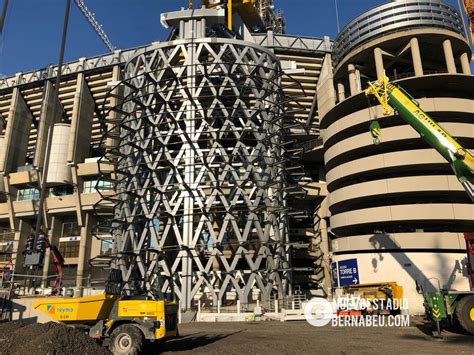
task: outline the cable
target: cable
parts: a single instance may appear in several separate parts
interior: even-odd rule
[[[0,35],[4,34],[3,33],[3,29],[7,12],[8,4],[8,0],[4,0],[3,4],[2,13],[0,19]]]
[[[0,19],[0,59],[2,63],[3,61],[3,47],[5,39],[5,36],[3,30],[6,21],[8,5],[8,0],[4,0],[2,9],[2,13]],[[4,121],[6,120],[0,115],[0,118]],[[0,80],[2,76],[2,75],[1,71],[0,74]],[[5,126],[5,122],[3,122],[3,126]]]
[[[54,103],[51,118],[53,123],[48,127],[47,131],[46,148],[43,169],[41,179],[41,183],[40,196],[35,229],[35,241],[34,245],[36,245],[36,241],[40,233],[43,222],[43,214],[44,202],[46,195],[46,182],[48,171],[50,152],[49,146],[51,142],[52,138],[54,122],[57,111],[57,104]],[[59,100],[59,91],[65,47],[67,34],[71,0],[67,0],[66,5],[63,23],[63,27],[60,50],[59,59],[57,70],[57,76],[55,84],[54,98]]]

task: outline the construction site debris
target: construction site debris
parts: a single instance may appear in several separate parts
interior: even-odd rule
[[[20,322],[14,321],[0,324],[0,354],[5,355],[39,355],[80,354],[111,354],[108,350],[95,342],[84,332],[72,327],[53,322],[26,325]]]

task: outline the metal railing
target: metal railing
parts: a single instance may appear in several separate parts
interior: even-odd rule
[[[254,33],[252,36],[257,44],[269,48],[291,49],[294,50],[328,53],[332,51],[333,42],[328,37],[320,38],[282,34],[275,33],[269,30],[267,33]]]
[[[355,18],[346,25],[339,33],[334,43],[333,50],[333,57],[334,65],[337,66],[346,54],[365,43],[391,33],[405,31],[412,28],[435,27],[449,30],[459,34],[465,36],[460,15],[454,7],[442,0],[431,0],[427,1],[409,0],[401,2],[391,2],[374,8]]]
[[[145,51],[149,47],[154,45],[154,43],[125,50],[117,50],[112,53],[108,53],[88,58],[84,58],[63,64],[62,71],[64,76],[88,70],[91,70],[108,67],[119,64],[123,64],[137,55]],[[48,67],[26,72],[17,73],[17,75],[0,78],[0,90],[20,85],[28,84],[56,77],[58,68],[55,64]]]

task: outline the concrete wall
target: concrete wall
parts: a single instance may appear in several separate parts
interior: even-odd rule
[[[32,115],[19,89],[14,89],[8,117],[3,149],[1,149],[2,155],[0,158],[0,171],[9,172],[16,171],[17,167],[25,164],[26,154],[28,147],[28,142],[32,121]]]
[[[333,262],[350,259],[357,258],[360,281],[360,283],[389,282],[395,281],[403,287],[403,296],[408,300],[409,310],[410,314],[420,314],[424,313],[423,302],[423,297],[416,292],[415,280],[419,280],[420,284],[425,284],[426,290],[433,290],[438,288],[438,279],[442,288],[447,288],[455,290],[465,291],[469,291],[469,283],[466,272],[465,265],[466,258],[465,254],[445,252],[434,253],[416,252],[400,252],[394,253],[373,251],[373,252],[364,253],[337,255],[333,257]]]
[[[74,102],[69,140],[67,156],[67,161],[78,163],[82,163],[89,156],[91,137],[93,118],[95,103],[85,79],[85,74],[79,74],[76,87],[76,92],[74,98]]]
[[[324,75],[326,85],[331,82],[337,93],[337,102],[321,107],[321,134],[323,138],[330,218],[332,262],[355,258],[359,268],[359,283],[386,282],[395,281],[403,286],[411,313],[423,313],[423,299],[415,290],[415,279],[425,286],[428,291],[443,287],[465,291],[470,289],[465,269],[466,255],[463,234],[474,228],[474,207],[444,158],[432,148],[395,112],[384,116],[381,107],[374,101],[369,104],[366,96],[360,89],[365,89],[367,81],[376,80],[384,71],[416,99],[421,107],[468,149],[473,149],[474,125],[474,98],[472,94],[474,79],[466,68],[459,70],[460,59],[470,52],[465,38],[449,31],[432,28],[417,28],[384,36],[364,43],[345,55],[333,72]],[[382,126],[379,145],[374,145],[368,127],[376,118]],[[323,93],[318,92],[321,104],[328,103]]]
[[[98,145],[102,138],[102,130],[97,113],[102,110],[102,105],[113,105],[116,98],[104,100],[109,87],[109,82],[116,82],[120,77],[123,64],[120,60],[120,53],[115,53],[113,61],[104,67],[98,58],[91,61],[85,58],[79,59],[76,64],[81,67],[72,71],[66,68],[71,64],[65,64],[61,85],[57,96],[51,80],[42,80],[26,75],[19,73],[11,87],[5,87],[6,82],[0,80],[0,113],[6,124],[3,134],[0,138],[0,191],[5,191],[6,195],[0,195],[0,221],[15,231],[15,244],[18,249],[18,255],[13,255],[16,273],[24,274],[22,251],[27,237],[33,231],[39,202],[34,200],[17,201],[18,190],[39,186],[38,178],[44,170],[44,161],[46,153],[48,130],[53,127],[53,138],[49,145],[50,153],[50,161],[47,181],[51,187],[68,187],[64,191],[65,195],[47,197],[45,202],[46,216],[44,228],[53,244],[58,246],[64,220],[76,221],[81,228],[82,243],[79,257],[72,258],[74,263],[81,266],[77,269],[83,282],[89,275],[88,261],[100,249],[96,246],[90,251],[93,237],[91,233],[92,224],[86,222],[95,205],[101,198],[100,194],[89,190],[84,193],[84,180],[97,180],[101,173],[111,172],[113,167],[102,164],[100,168],[95,160],[84,162],[91,157],[96,158]],[[44,286],[54,272],[48,251],[45,256],[45,265],[42,271]],[[37,168],[17,172],[27,162]],[[119,113],[109,113],[108,119],[115,118]],[[121,94],[118,88],[115,93]],[[75,271],[73,277],[77,277]]]

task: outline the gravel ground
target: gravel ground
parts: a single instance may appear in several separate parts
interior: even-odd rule
[[[443,340],[435,339],[430,328],[417,319],[412,319],[410,327],[398,328],[368,328],[350,328],[326,326],[322,328],[313,327],[303,321],[285,323],[277,321],[237,323],[188,323],[179,326],[181,336],[161,345],[157,344],[147,347],[145,354],[157,354],[162,352],[166,354],[196,353],[201,354],[300,354],[305,353],[314,354],[318,353],[329,354],[386,354],[474,354],[474,336],[443,331]],[[25,326],[17,321],[0,324],[0,354],[24,355],[85,354],[105,354],[109,353],[106,349],[96,344],[82,332],[56,323],[36,324]]]
[[[454,354],[474,354],[474,336],[454,333],[443,331],[443,340],[435,340],[430,329],[421,322],[412,321],[410,327],[398,328],[347,328],[327,326],[320,328],[313,327],[304,321],[290,322],[273,322],[245,323],[192,323],[180,325],[180,338],[169,341],[160,348],[166,354],[176,353],[227,354],[291,354],[314,353],[344,354],[359,353],[374,354],[378,353],[419,354],[449,353]],[[157,353],[149,350],[148,353]]]

